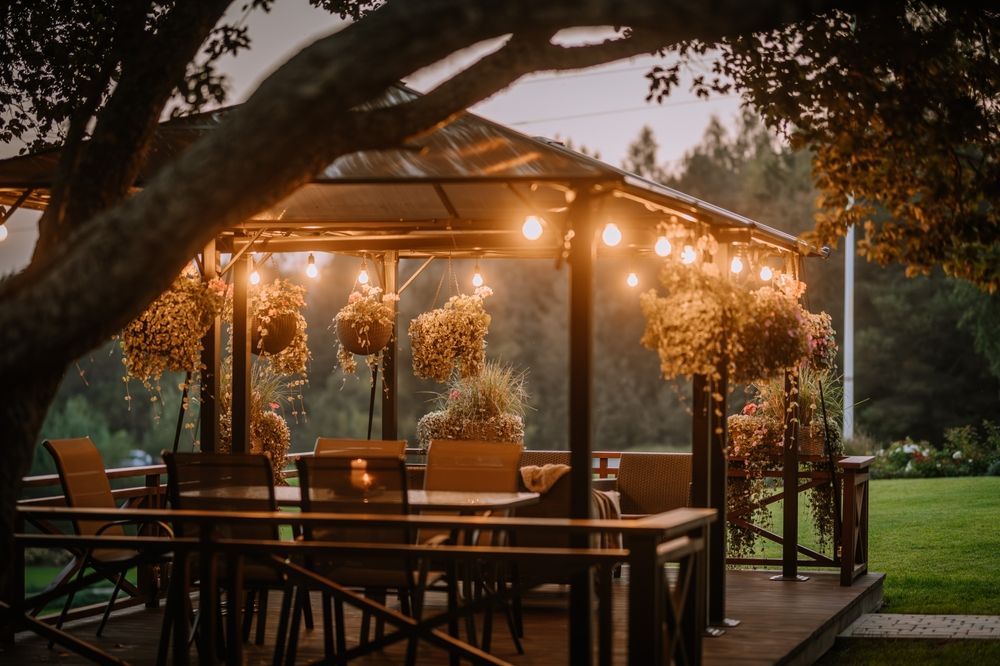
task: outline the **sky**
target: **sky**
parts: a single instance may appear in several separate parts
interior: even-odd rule
[[[652,127],[659,146],[659,161],[669,167],[677,164],[686,151],[698,144],[711,117],[715,114],[728,126],[739,110],[739,100],[734,96],[699,100],[681,86],[662,105],[644,102],[647,89],[644,74],[661,60],[645,56],[571,73],[540,73],[526,78],[471,109],[475,113],[530,135],[571,140],[576,147],[585,146],[590,153],[597,152],[602,160],[618,167],[644,124]],[[229,104],[245,100],[263,79],[296,52],[316,39],[342,28],[344,24],[338,17],[308,4],[305,0],[277,0],[270,14],[257,11],[246,15],[236,2],[226,20],[246,22],[252,42],[250,50],[219,63],[231,81]],[[21,211],[8,222],[9,238],[0,244],[0,275],[17,270],[27,264],[36,236],[36,213]],[[485,51],[473,48],[454,56],[439,66],[416,73],[404,81],[422,92]],[[564,42],[597,38],[597,32],[575,33],[564,38]],[[17,149],[0,145],[0,158],[15,154]]]

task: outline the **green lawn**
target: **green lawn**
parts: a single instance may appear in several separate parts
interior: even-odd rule
[[[839,640],[833,649],[817,662],[817,666],[840,666],[845,665],[886,666],[903,665],[908,666],[976,664],[983,665],[1000,663],[1000,641],[982,640],[949,641],[923,640],[858,639]]]
[[[871,483],[870,570],[886,572],[885,592],[886,612],[925,613],[997,614],[1000,610],[1000,477],[882,480]]]

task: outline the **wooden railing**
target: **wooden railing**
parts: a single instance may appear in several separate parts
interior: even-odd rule
[[[579,568],[583,582],[589,569],[599,567],[602,579],[609,580],[612,563],[625,560],[630,564],[628,662],[633,665],[679,661],[696,664],[701,662],[701,638],[704,628],[704,542],[707,528],[716,515],[711,509],[681,509],[633,521],[421,516],[402,516],[269,512],[228,512],[60,508],[35,505],[18,507],[14,572],[22,573],[25,547],[60,547],[78,551],[100,547],[136,550],[138,559],[158,559],[170,551],[178,562],[196,554],[203,559],[202,571],[216,571],[210,564],[217,555],[227,559],[227,571],[240,571],[245,559],[263,559],[280,568],[294,583],[323,590],[337,599],[372,613],[398,630],[393,635],[354,650],[369,651],[393,640],[416,636],[476,663],[505,663],[436,629],[453,619],[454,610],[419,621],[405,617],[295,564],[296,557],[318,550],[351,554],[370,551],[372,544],[361,543],[236,540],[217,536],[215,525],[250,522],[254,524],[372,526],[521,531],[529,530],[568,534],[597,534],[609,531],[621,532],[625,538],[625,549],[484,547],[379,544],[387,555],[430,557],[449,566],[464,561],[558,562],[561,567]],[[124,519],[164,521],[189,527],[183,533],[197,536],[176,538],[86,536],[26,533],[24,523],[43,524],[82,518],[101,521]],[[110,663],[114,658],[93,645],[32,618],[31,609],[61,595],[52,589],[25,600],[22,588],[8,589],[0,607],[14,628],[25,628],[99,662]],[[185,603],[174,603],[174,644],[183,648],[173,656],[175,663],[186,663],[188,639]],[[218,583],[210,573],[200,578],[201,617],[214,622]],[[611,664],[611,604],[608,596],[599,610],[603,641],[598,650],[600,664]],[[179,601],[188,588],[184,567],[171,580],[172,598]],[[585,614],[583,626],[570,626],[570,641],[590,641],[590,616]],[[209,626],[202,634],[202,655],[214,655],[215,631]],[[228,641],[227,663],[242,663],[241,641]],[[229,598],[240,598],[241,574],[229,576]],[[227,617],[233,633],[238,635],[240,604],[233,605]],[[665,575],[664,563],[679,562],[681,572],[674,582]],[[74,589],[93,582],[101,576],[96,572],[68,585]],[[23,582],[23,574],[9,577]]]

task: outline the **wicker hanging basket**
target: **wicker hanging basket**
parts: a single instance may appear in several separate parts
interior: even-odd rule
[[[297,319],[295,313],[285,313],[271,317],[265,328],[267,332],[262,338],[260,334],[260,325],[255,317],[252,328],[252,354],[259,354],[263,352],[272,355],[278,354],[289,346],[295,337],[297,330]]]
[[[800,455],[814,455],[819,456],[825,454],[825,437],[823,425],[821,422],[814,421],[799,428],[799,451]]]
[[[370,325],[364,338],[355,329],[350,322],[338,319],[337,324],[337,331],[338,339],[345,349],[353,354],[365,356],[377,353],[386,347],[391,338],[393,329],[392,324],[381,322],[376,322]]]

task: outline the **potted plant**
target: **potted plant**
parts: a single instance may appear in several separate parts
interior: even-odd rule
[[[383,294],[380,288],[362,284],[361,289],[351,292],[348,302],[334,317],[334,323],[339,342],[337,356],[340,367],[345,374],[355,373],[357,366],[354,355],[366,356],[370,367],[377,367],[381,360],[382,352],[391,339],[395,318],[395,304],[399,296],[393,293]]]
[[[201,367],[202,339],[223,307],[226,293],[226,284],[218,279],[205,281],[189,266],[177,277],[169,288],[148,306],[146,310],[124,328],[119,337],[127,377],[138,379],[148,388],[154,390],[153,384],[158,382],[164,371],[197,373]]]
[[[307,346],[306,320],[301,311],[305,304],[305,288],[278,277],[272,283],[259,286],[251,293],[250,308],[253,315],[252,338],[252,348],[255,353],[269,360],[271,366],[276,373],[285,375],[304,374],[311,356]]]
[[[417,423],[417,435],[421,447],[426,449],[432,439],[447,439],[522,442],[524,435],[524,415],[527,408],[528,397],[525,387],[525,372],[514,372],[511,367],[490,361],[485,363],[480,373],[470,376],[453,378],[446,392],[438,396],[438,409],[423,416]]]
[[[477,288],[474,294],[453,296],[443,307],[421,314],[411,321],[409,328],[411,343],[413,371],[417,377],[431,379],[444,383],[448,381],[456,367],[460,378],[474,377],[483,370],[485,359],[485,340],[491,320],[483,305],[483,300],[493,293],[489,287],[483,286]]]

